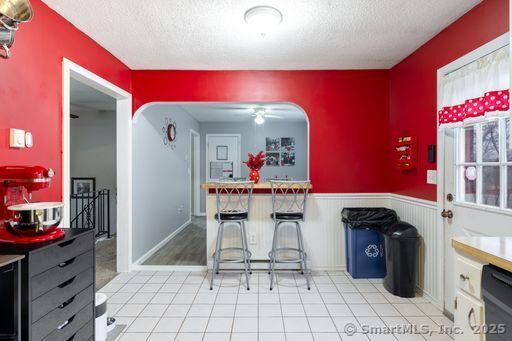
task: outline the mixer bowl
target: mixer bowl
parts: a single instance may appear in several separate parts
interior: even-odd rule
[[[60,222],[62,217],[63,203],[57,202],[39,202],[37,203],[29,203],[10,206],[7,208],[11,213],[12,217],[9,221],[10,229],[15,233],[25,235],[39,235],[49,233],[56,229]]]

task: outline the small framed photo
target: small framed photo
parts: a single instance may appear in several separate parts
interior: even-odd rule
[[[280,138],[276,138],[266,137],[266,151],[269,152],[274,151],[278,152],[280,149]]]
[[[281,140],[281,151],[286,152],[290,152],[295,151],[295,138],[293,137],[282,137]]]
[[[281,153],[281,165],[284,166],[295,166],[295,152],[285,152]]]
[[[228,146],[217,146],[216,149],[216,159],[219,160],[228,160]]]
[[[95,183],[96,179],[93,177],[88,178],[86,177],[76,177],[71,179],[72,181],[72,195],[77,195],[87,197],[86,193],[92,193],[89,195],[93,196],[92,192],[95,192],[96,188]]]
[[[265,163],[266,161],[266,166],[276,167],[279,166],[280,162],[280,153],[278,152],[267,152],[266,154]]]

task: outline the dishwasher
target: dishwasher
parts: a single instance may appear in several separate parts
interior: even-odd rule
[[[512,273],[492,265],[487,265],[483,267],[482,282],[482,287],[485,309],[486,341],[503,340],[512,340]]]

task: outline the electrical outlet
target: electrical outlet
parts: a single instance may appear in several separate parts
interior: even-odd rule
[[[257,245],[257,238],[255,233],[250,233],[249,236],[249,244],[255,245],[256,243]]]
[[[435,170],[427,170],[427,183],[429,184],[433,184],[433,185],[437,184],[437,171]]]

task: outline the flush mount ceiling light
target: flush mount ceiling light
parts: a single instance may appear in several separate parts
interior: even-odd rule
[[[262,125],[265,121],[264,115],[262,114],[257,114],[254,120],[255,123],[259,125]]]
[[[268,33],[274,29],[282,22],[283,18],[282,13],[277,9],[273,7],[267,6],[257,6],[247,10],[244,16],[246,23],[250,26],[263,37]]]

